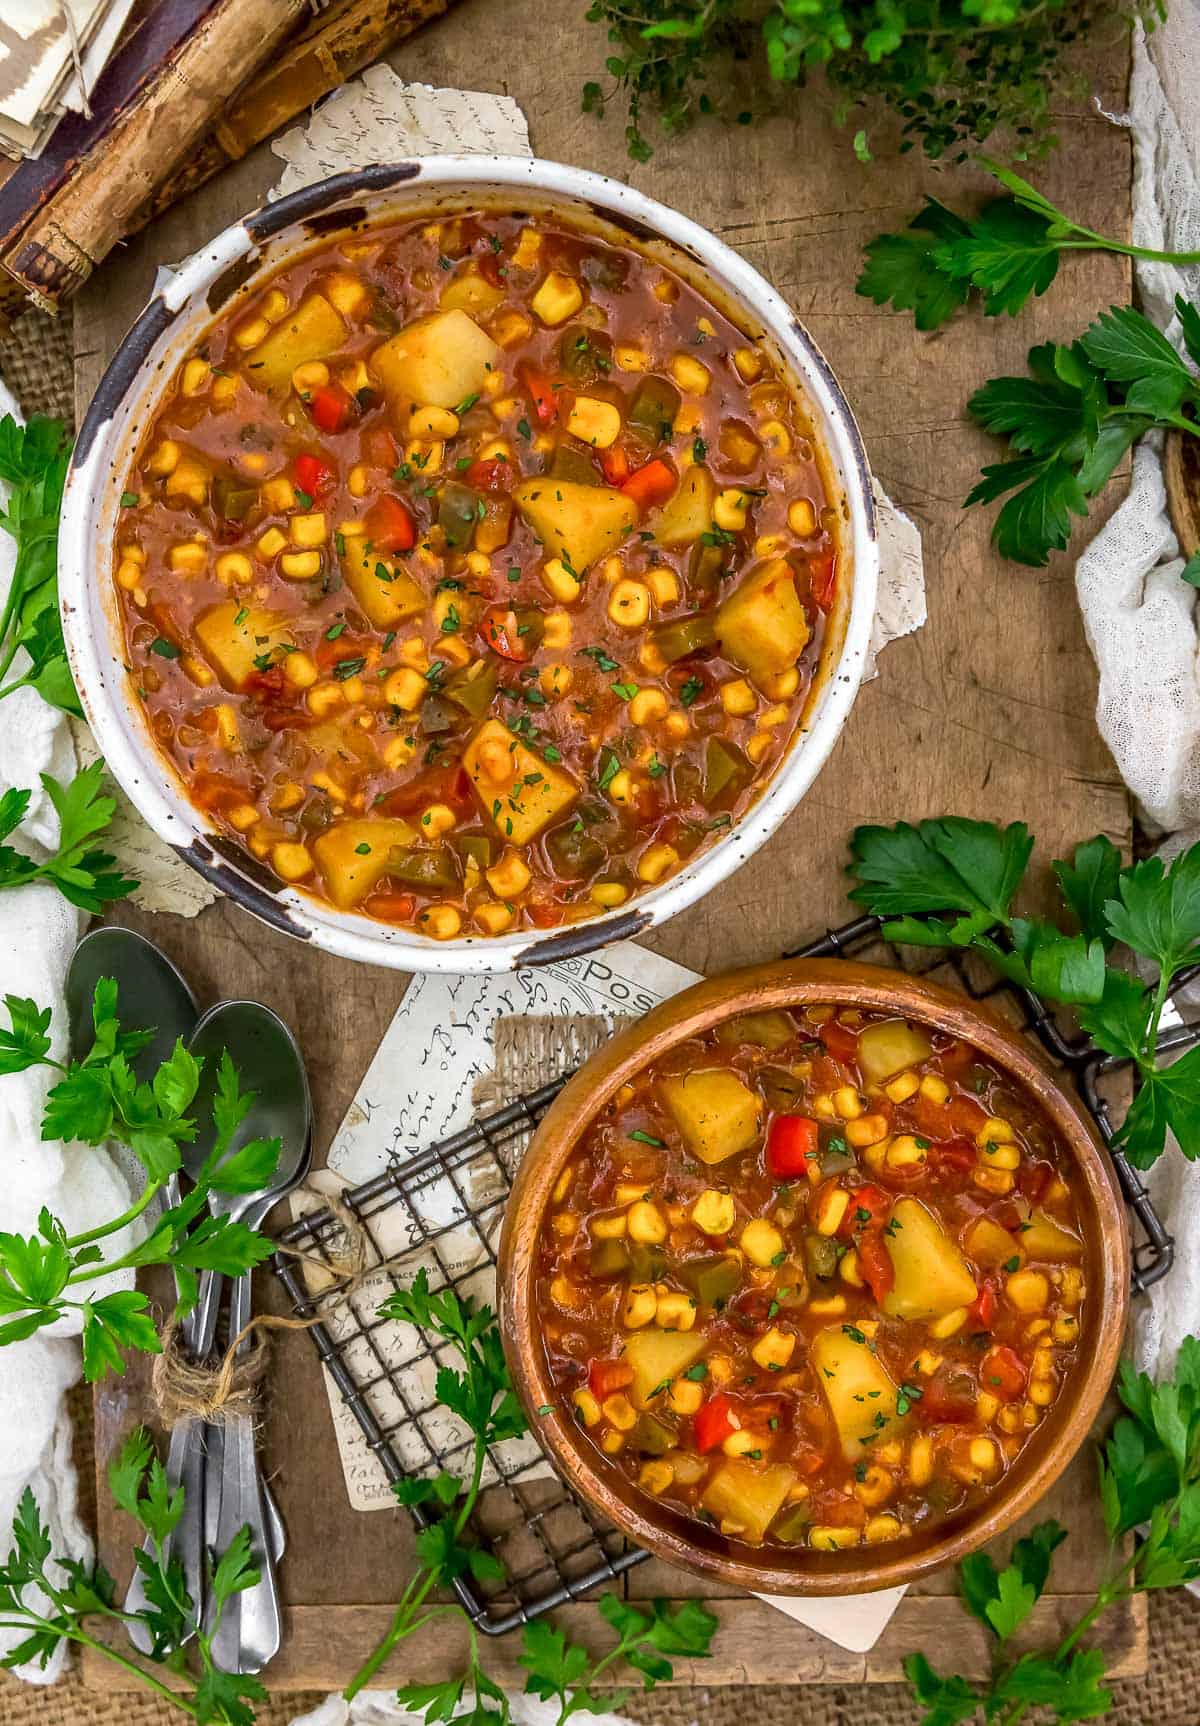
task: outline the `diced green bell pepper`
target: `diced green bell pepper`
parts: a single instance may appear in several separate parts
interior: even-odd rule
[[[720,1254],[683,1261],[677,1268],[679,1279],[692,1290],[701,1305],[716,1308],[725,1306],[739,1288],[742,1280],[741,1266],[736,1259]]]
[[[663,623],[652,630],[650,638],[654,646],[670,664],[692,654],[706,650],[715,644],[716,636],[713,614],[696,613]]]
[[[627,428],[649,444],[656,445],[670,438],[675,420],[681,405],[681,394],[675,386],[662,377],[651,375],[641,379],[626,415]]]

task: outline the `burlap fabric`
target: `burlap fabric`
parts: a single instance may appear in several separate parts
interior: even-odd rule
[[[1152,1601],[1150,1671],[1146,1678],[1116,1684],[1111,1726],[1200,1726],[1200,1602],[1178,1590]],[[153,1697],[127,1692],[109,1695],[88,1690],[74,1674],[50,1690],[27,1687],[0,1673],[0,1726],[168,1726],[184,1716]],[[905,1686],[759,1686],[752,1701],[757,1726],[918,1726],[922,1712],[912,1706]],[[28,412],[45,412],[73,418],[70,324],[29,313],[18,324],[14,335],[0,343],[0,372]],[[738,1687],[665,1689],[630,1701],[624,1712],[647,1726],[746,1726],[746,1700]],[[91,1396],[79,1391],[74,1406],[83,1505],[92,1489]],[[258,1710],[259,1726],[283,1726],[321,1700],[320,1694],[294,1693],[270,1700]],[[934,1664],[952,1663],[953,1650],[928,1649]]]

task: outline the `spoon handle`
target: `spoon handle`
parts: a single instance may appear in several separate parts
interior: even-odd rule
[[[281,1609],[275,1572],[275,1548],[258,1465],[253,1421],[247,1416],[235,1415],[224,1422],[220,1504],[216,1550],[222,1554],[243,1525],[249,1529],[253,1561],[260,1572],[258,1582],[229,1601],[213,1634],[212,1653],[217,1664],[230,1672],[257,1673],[276,1654],[282,1639]],[[247,1323],[250,1311],[250,1278],[249,1273],[232,1281],[230,1333],[235,1337]]]

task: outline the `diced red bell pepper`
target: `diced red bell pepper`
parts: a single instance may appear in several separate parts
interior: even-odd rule
[[[321,387],[314,391],[308,404],[310,416],[319,429],[328,433],[340,432],[349,422],[354,408],[353,397],[340,385],[335,382]]]
[[[519,624],[515,613],[511,608],[496,607],[486,613],[481,624],[481,629],[487,645],[504,658],[516,662],[526,661],[530,655],[524,640],[518,633]]]
[[[530,400],[539,423],[545,425],[552,423],[558,414],[558,403],[556,387],[546,373],[525,360],[518,365],[517,374]]]
[[[882,1229],[889,1217],[893,1201],[892,1195],[876,1184],[868,1183],[851,1191],[849,1205],[838,1232],[846,1239],[867,1231]]]
[[[633,500],[639,509],[644,512],[665,502],[673,495],[677,485],[677,476],[668,463],[660,458],[655,458],[634,471],[619,487],[623,494]]]
[[[833,1058],[847,1065],[851,1064],[857,1059],[858,1047],[858,1033],[833,1017],[818,1028],[818,1038]]]
[[[416,899],[412,894],[383,892],[369,898],[368,907],[371,915],[380,919],[397,922],[407,922],[413,917],[416,907]]]
[[[985,1329],[989,1329],[995,1317],[997,1305],[996,1285],[994,1279],[987,1278],[983,1281],[976,1300],[968,1311],[968,1323]]]
[[[815,1164],[818,1154],[818,1127],[815,1120],[800,1115],[782,1114],[774,1117],[769,1128],[766,1147],[767,1166],[770,1174],[777,1179],[788,1180],[808,1175],[810,1164]]]
[[[831,551],[810,557],[808,563],[810,590],[814,602],[822,612],[827,613],[831,608],[836,588],[836,554]]]
[[[514,476],[513,463],[499,457],[474,460],[462,475],[465,484],[475,490],[489,492],[508,492],[511,488]]]
[[[980,1382],[983,1389],[991,1392],[1004,1400],[1011,1400],[1023,1395],[1027,1379],[1027,1369],[1016,1351],[1007,1345],[997,1345],[991,1349],[983,1359],[980,1369]]]
[[[371,505],[364,518],[369,542],[374,548],[386,552],[400,552],[408,550],[415,544],[416,530],[413,518],[404,504],[391,494],[384,494]]]
[[[609,486],[622,487],[630,475],[630,466],[627,452],[618,444],[599,453],[601,469]]]
[[[305,452],[295,458],[293,469],[297,486],[314,499],[319,498],[335,481],[335,473],[331,464],[319,456]]]
[[[961,1093],[951,1098],[947,1106],[947,1111],[955,1131],[973,1139],[988,1118],[988,1110],[975,1098]]]
[[[694,1434],[697,1447],[701,1453],[706,1453],[716,1448],[738,1428],[735,1416],[735,1402],[726,1392],[718,1392],[704,1403],[694,1417]]]
[[[975,1418],[977,1387],[961,1368],[943,1368],[924,1386],[922,1398],[915,1404],[914,1411],[922,1422],[932,1424],[969,1422]]]
[[[944,1168],[951,1168],[961,1173],[969,1173],[977,1164],[976,1150],[973,1142],[963,1137],[956,1137],[951,1139],[934,1142],[930,1144],[930,1158],[937,1165]]]
[[[594,1396],[600,1401],[629,1385],[633,1379],[633,1369],[626,1361],[619,1359],[594,1359],[589,1363],[588,1384]]]
[[[894,1265],[888,1252],[881,1232],[875,1231],[862,1234],[856,1243],[859,1269],[876,1302],[882,1302],[893,1289],[895,1281]]]

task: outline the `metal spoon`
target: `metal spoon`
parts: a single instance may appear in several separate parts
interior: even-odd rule
[[[268,1187],[256,1194],[211,1195],[211,1211],[257,1228],[276,1201],[305,1175],[311,1154],[312,1110],[307,1078],[299,1048],[286,1024],[259,1002],[224,1002],[202,1016],[189,1044],[194,1054],[207,1056],[202,1093],[214,1087],[218,1052],[227,1047],[239,1069],[243,1089],[255,1091],[255,1099],[239,1129],[236,1144],[258,1137],[280,1137],[280,1159]],[[266,1495],[259,1471],[252,1420],[236,1415],[223,1422],[220,1496],[213,1545],[221,1553],[243,1525],[249,1525],[254,1558],[261,1572],[258,1584],[230,1599],[213,1636],[212,1651],[215,1663],[230,1671],[257,1672],[275,1655],[282,1639],[281,1615]],[[215,1331],[217,1290],[211,1282],[203,1288],[197,1311],[197,1349],[204,1353]],[[231,1300],[231,1339],[243,1329],[250,1315],[250,1275],[233,1281]],[[207,1522],[212,1529],[212,1461],[209,1457]],[[208,1114],[201,1097],[201,1118]]]
[[[138,1081],[149,1081],[180,1038],[188,1038],[196,1023],[199,1009],[191,990],[179,971],[154,944],[136,932],[119,927],[102,927],[90,932],[77,946],[68,971],[65,990],[70,1030],[70,1054],[75,1061],[85,1059],[95,1041],[92,1006],[96,984],[103,977],[116,981],[118,1014],[125,1029],[150,1029],[153,1037],[130,1062]],[[186,1496],[185,1515],[202,1516],[203,1469],[184,1470],[185,1428],[182,1424],[172,1432],[166,1471],[172,1485],[183,1484]],[[142,1572],[136,1569],[124,1602],[124,1611],[139,1614],[148,1605]],[[185,1581],[197,1614],[200,1608],[201,1567],[197,1559],[186,1566]],[[152,1639],[140,1622],[130,1629],[131,1641],[144,1653],[151,1651]],[[172,1176],[165,1193],[168,1205],[179,1202],[178,1180]],[[179,1537],[177,1530],[164,1545],[168,1558]],[[185,1344],[189,1343],[190,1314],[181,1327]],[[150,1554],[154,1546],[148,1539],[144,1548]]]

